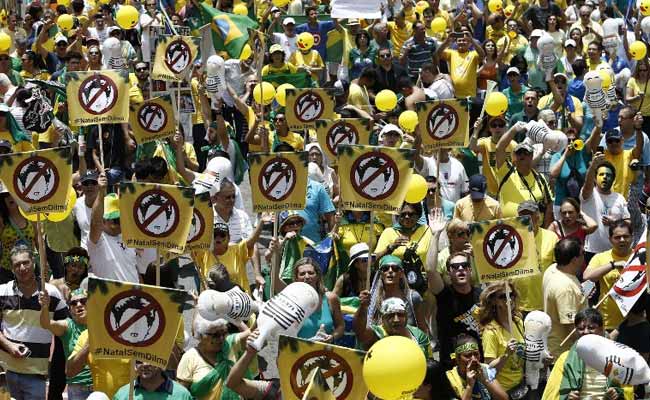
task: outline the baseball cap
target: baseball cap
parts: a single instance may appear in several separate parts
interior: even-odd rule
[[[116,193],[112,193],[104,196],[104,213],[103,218],[108,220],[120,218],[119,199]]]
[[[541,37],[543,35],[544,31],[540,29],[535,29],[531,32],[530,36],[531,38],[536,37]]]
[[[111,26],[107,28],[107,34],[110,36],[113,32],[117,31],[121,31],[121,28],[120,28],[116,26]]]
[[[401,138],[403,136],[403,132],[397,125],[388,123],[382,129],[379,134],[380,138],[390,132],[397,132]]]
[[[620,139],[622,138],[622,134],[620,130],[612,129],[606,132],[605,139],[606,141],[610,139]]]
[[[573,47],[577,47],[575,40],[571,39],[567,39],[564,43],[564,47],[573,46]]]
[[[506,75],[509,75],[511,73],[515,73],[519,75],[520,75],[520,71],[519,70],[517,67],[511,67],[509,68],[508,69]]]
[[[380,311],[382,315],[397,313],[406,313],[406,305],[404,301],[400,298],[395,297],[391,297],[384,300],[381,304]]]
[[[568,81],[568,78],[566,74],[559,72],[561,73],[555,73],[553,76],[554,80],[555,79],[559,77],[564,78],[565,81]]]
[[[517,209],[518,214],[522,214],[521,213],[526,211],[535,213],[539,212],[539,208],[536,202],[529,200],[528,200],[519,204],[518,208]]]
[[[229,234],[229,227],[227,224],[218,222],[214,224],[213,234],[214,233],[222,233]]]
[[[283,20],[283,25],[295,24],[296,23],[294,18],[292,17],[288,17]]]
[[[0,140],[0,148],[5,148],[11,150],[12,150],[12,146],[10,142],[6,140]]]
[[[477,174],[470,177],[469,182],[470,195],[472,200],[482,200],[485,196],[485,192],[487,188],[487,182],[486,177],[480,174]]]
[[[276,52],[285,52],[280,44],[274,44],[270,47],[269,52],[269,54],[272,54]]]
[[[81,176],[80,181],[81,184],[83,184],[88,181],[91,181],[98,182],[98,173],[94,171],[86,171],[86,173],[85,174]]]
[[[61,35],[57,35],[55,39],[55,44],[62,42],[68,43],[68,40],[65,36]]]
[[[516,153],[521,150],[524,150],[532,154],[534,151],[533,147],[528,143],[524,142],[523,143],[519,143],[516,147],[515,146],[514,153]]]
[[[290,211],[284,211],[280,213],[279,218],[279,230],[281,231],[285,224],[289,221],[293,219],[300,219],[303,225],[307,222],[306,221],[304,217],[297,211],[293,210],[288,210]]]
[[[379,266],[380,268],[386,265],[397,265],[401,267],[402,267],[402,263],[401,259],[393,255],[386,255],[381,258],[379,262]]]

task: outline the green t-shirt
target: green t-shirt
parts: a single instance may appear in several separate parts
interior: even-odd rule
[[[171,382],[171,392],[164,390],[158,390],[154,392],[147,391],[136,384],[133,400],[165,400],[169,399],[178,400],[194,400],[190,393],[186,388],[174,381],[168,380],[163,386],[167,385]],[[117,393],[113,396],[113,400],[129,400],[129,383],[119,389]]]
[[[421,330],[415,326],[407,325],[407,329],[411,335],[412,339],[416,341],[421,348],[424,354],[427,359],[433,358],[430,340],[426,333]],[[382,339],[388,336],[388,335],[382,325],[371,325],[371,328],[375,334],[379,339]]]
[[[66,320],[67,324],[67,328],[65,332],[60,338],[63,344],[65,357],[67,359],[72,354],[78,339],[82,332],[88,328],[85,325],[77,324],[73,319],[69,318]],[[73,377],[65,379],[68,384],[92,385],[92,378],[89,367],[85,365],[81,372]]]

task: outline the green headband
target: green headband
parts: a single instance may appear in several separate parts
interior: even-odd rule
[[[64,264],[77,263],[81,263],[85,266],[89,265],[88,264],[88,257],[76,255],[74,256],[65,256],[64,259]]]
[[[475,342],[467,342],[461,345],[460,345],[455,348],[455,353],[457,354],[461,354],[466,352],[477,351],[479,350],[478,344]]]

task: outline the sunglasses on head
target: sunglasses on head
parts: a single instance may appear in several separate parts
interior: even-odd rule
[[[450,263],[449,265],[449,269],[452,270],[457,270],[463,268],[461,269],[467,270],[471,268],[470,263],[466,261],[467,262],[454,263]]]
[[[391,270],[395,272],[400,271],[404,268],[403,267],[399,265],[395,264],[388,264],[380,267],[380,271],[382,272],[386,272],[389,270]]]
[[[87,299],[85,298],[79,298],[81,299],[70,300],[69,305],[69,306],[73,307],[79,305],[86,305],[87,301]]]

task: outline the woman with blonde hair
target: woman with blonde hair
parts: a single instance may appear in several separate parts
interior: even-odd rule
[[[641,112],[644,120],[643,125],[644,132],[648,132],[648,128],[650,128],[650,93],[648,93],[648,84],[650,76],[650,64],[647,58],[644,58],[636,62],[636,67],[632,76],[627,83],[625,98],[630,105]]]
[[[524,360],[523,356],[524,344],[524,337],[523,320],[517,306],[517,292],[515,286],[509,281],[493,282],[481,293],[480,302],[479,323],[482,328],[482,343],[485,362],[497,371],[497,380],[508,393],[511,399],[524,399],[528,390],[524,378]],[[508,307],[508,296],[511,300]]]

